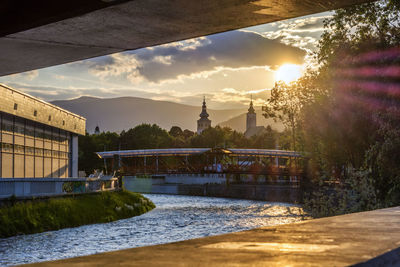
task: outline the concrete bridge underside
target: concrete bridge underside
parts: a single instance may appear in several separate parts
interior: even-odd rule
[[[0,4],[0,62],[0,76],[32,70],[113,53],[147,47],[190,38],[247,27],[330,10],[371,1],[371,0],[229,0],[174,0],[170,1],[160,0],[55,0],[3,0]]]

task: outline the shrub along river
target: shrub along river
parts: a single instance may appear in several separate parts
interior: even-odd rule
[[[297,205],[248,200],[168,195],[156,195],[146,194],[145,196],[152,200],[156,205],[155,209],[143,215],[109,223],[88,225],[36,234],[16,236],[8,238],[0,239],[0,265],[12,265],[60,259],[136,247],[166,243],[250,229],[258,227],[275,225],[295,222],[303,219],[301,207]]]

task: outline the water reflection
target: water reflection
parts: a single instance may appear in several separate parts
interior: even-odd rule
[[[140,216],[110,223],[90,225],[37,234],[13,237],[5,239],[0,239],[0,265],[10,265],[59,259],[135,247],[165,243],[249,229],[257,227],[295,222],[302,219],[302,211],[299,206],[281,203],[274,203],[257,201],[202,197],[197,197],[166,195],[145,195],[155,203],[157,208],[150,212]]]

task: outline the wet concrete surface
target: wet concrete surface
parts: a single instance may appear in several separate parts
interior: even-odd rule
[[[57,261],[37,263],[31,265],[38,266],[101,266],[108,265],[131,266],[236,266],[244,265],[261,266],[345,266],[358,264],[365,265],[396,266],[400,265],[399,249],[400,245],[400,207],[391,208],[312,220],[297,223],[261,228],[240,232],[196,239],[160,245],[136,248]]]

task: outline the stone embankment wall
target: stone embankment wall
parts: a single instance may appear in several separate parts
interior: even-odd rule
[[[246,199],[261,200],[276,202],[280,202],[297,203],[301,202],[301,191],[298,185],[273,185],[265,184],[223,183],[210,183],[206,180],[204,184],[198,183],[188,184],[189,180],[185,183],[167,183],[168,179],[166,178],[147,178],[125,177],[124,180],[124,187],[128,190],[135,192],[142,193],[167,194],[187,195],[198,196],[222,197]]]

